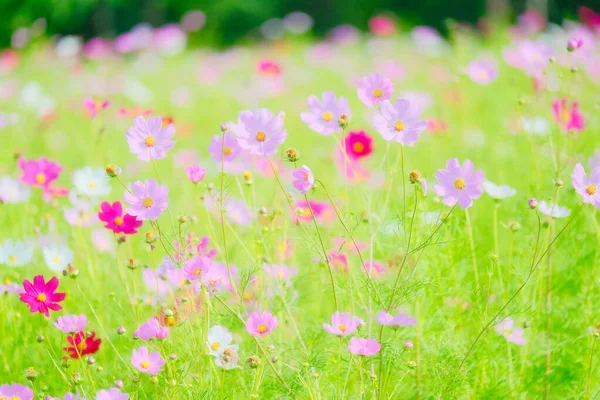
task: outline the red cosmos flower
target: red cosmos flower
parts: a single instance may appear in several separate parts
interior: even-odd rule
[[[96,353],[99,349],[100,345],[102,341],[100,338],[96,339],[95,336],[95,332],[91,332],[90,336],[86,337],[84,330],[77,333],[77,334],[67,337],[67,340],[71,347],[65,347],[62,349],[69,353],[71,358],[76,359],[88,354],[92,354]]]
[[[349,158],[353,160],[357,160],[369,156],[373,151],[372,142],[372,138],[364,131],[350,131],[344,139],[345,143],[346,152]]]
[[[24,281],[23,285],[25,292],[20,294],[20,300],[28,305],[32,313],[39,312],[44,314],[49,318],[49,310],[57,311],[62,310],[62,307],[56,303],[61,302],[65,299],[66,295],[65,293],[55,293],[55,292],[59,285],[59,280],[55,276],[46,283],[42,274],[34,277],[32,284],[28,279]]]
[[[137,233],[137,229],[143,224],[143,221],[139,221],[136,217],[128,214],[123,215],[123,211],[121,202],[117,201],[112,204],[104,201],[101,205],[101,210],[98,214],[98,218],[102,221],[106,223],[105,228],[112,230],[116,234],[120,233],[133,234]]]

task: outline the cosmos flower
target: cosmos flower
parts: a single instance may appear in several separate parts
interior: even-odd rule
[[[20,294],[20,300],[28,305],[31,313],[39,312],[49,317],[49,310],[58,311],[62,310],[62,308],[58,303],[63,301],[66,297],[66,293],[56,292],[59,284],[58,278],[54,277],[47,282],[46,283],[43,275],[36,275],[32,284],[28,279],[23,282],[24,292]]]
[[[523,40],[508,48],[504,49],[503,54],[504,59],[509,65],[522,70],[530,76],[535,78],[539,78],[543,76],[543,72],[549,63],[549,60],[552,54],[552,50],[547,45],[540,41],[534,42],[530,40]]]
[[[446,164],[446,169],[439,169],[435,176],[439,183],[435,187],[436,194],[443,197],[443,203],[449,206],[454,206],[457,202],[461,208],[470,208],[473,203],[473,199],[478,199],[484,191],[481,187],[484,181],[484,175],[482,171],[474,171],[474,165],[470,160],[466,160],[462,167],[457,159],[449,159]]]
[[[58,273],[66,269],[68,265],[72,263],[74,259],[74,255],[72,251],[66,246],[52,244],[42,249],[44,259],[48,267],[54,272]]]
[[[567,133],[578,133],[576,131],[581,131],[585,125],[584,117],[579,110],[578,102],[570,102],[565,98],[562,99],[554,101],[552,106],[553,110],[553,114],[556,121]]]
[[[336,250],[332,250],[327,253],[327,257],[329,262],[334,269],[338,269],[347,272],[348,270],[348,261],[346,255]]]
[[[295,189],[296,189],[302,194],[306,194],[314,184],[314,177],[310,168],[304,165],[300,168],[296,169],[292,172],[293,179],[294,178],[292,183]]]
[[[484,85],[488,85],[497,79],[498,73],[497,67],[493,61],[489,59],[485,58],[481,58],[473,61],[468,65],[467,70],[467,74],[472,81],[478,84]]]
[[[76,188],[79,193],[90,197],[102,197],[107,195],[111,192],[111,187],[105,169],[99,168],[93,168],[88,166],[74,172],[74,177],[73,181]]]
[[[518,345],[523,345],[526,343],[526,339],[523,336],[524,331],[520,328],[514,326],[514,322],[509,316],[501,321],[496,325],[496,332],[502,335],[510,342],[514,343]]]
[[[400,98],[393,104],[388,100],[383,101],[381,104],[380,112],[373,117],[373,123],[376,129],[383,137],[387,141],[393,141],[410,146],[413,146],[418,139],[421,132],[427,128],[427,122],[419,120],[421,115],[422,109],[418,104],[411,102],[408,99]]]
[[[372,107],[381,102],[390,98],[394,90],[394,86],[388,78],[376,73],[369,76],[361,78],[359,82],[359,87],[357,91],[358,96],[362,103],[370,107]]]
[[[497,185],[487,180],[482,183],[482,187],[487,194],[491,197],[495,199],[504,199],[516,195],[516,190],[506,185]]]
[[[383,15],[377,15],[370,18],[368,23],[370,31],[374,34],[378,36],[389,36],[393,34],[396,29],[396,25],[394,21],[390,17]]]
[[[224,263],[212,262],[208,270],[203,274],[201,274],[201,280],[202,284],[207,286],[209,290],[218,292],[223,290],[232,291],[232,286],[227,268],[227,267]],[[230,265],[229,268],[231,272],[232,280],[237,274],[237,269],[234,265]]]
[[[138,116],[142,116],[144,117],[148,116],[152,114],[152,110],[150,109],[143,109],[142,107],[135,105],[137,106],[135,106],[131,108],[127,108],[123,107],[119,109],[119,115],[126,117],[133,118]]]
[[[0,399],[17,400],[33,400],[34,394],[32,390],[28,387],[17,383],[10,384],[4,384],[0,386]]]
[[[185,171],[187,175],[191,182],[196,183],[197,183],[201,182],[204,178],[206,174],[206,169],[199,166],[199,165],[195,164],[186,168]]]
[[[143,221],[139,220],[134,216],[127,214],[123,215],[122,202],[116,201],[111,204],[108,202],[101,202],[101,211],[97,213],[99,220],[105,223],[104,227],[112,231],[116,234],[122,233],[127,234],[133,234],[137,233],[137,228],[142,227]]]
[[[118,388],[112,388],[104,390],[99,390],[96,395],[96,400],[128,400],[130,396],[126,393],[121,392]]]
[[[208,150],[214,160],[220,164],[222,162],[229,163],[236,159],[242,151],[242,148],[238,142],[237,138],[231,132],[226,132],[221,135],[214,135],[209,145]]]
[[[394,316],[393,316],[385,311],[381,311],[376,318],[376,322],[384,326],[401,327],[415,325],[417,322],[415,318],[411,317],[406,314],[400,313]]]
[[[14,241],[11,239],[6,239],[0,246],[0,264],[7,265],[13,267],[20,267],[26,265],[31,261],[33,254],[33,247],[21,241]]]
[[[30,187],[26,185],[22,182],[9,176],[5,176],[0,178],[0,202],[17,204],[16,203],[26,202],[29,200],[31,193]]]
[[[539,202],[538,208],[541,213],[549,217],[554,218],[560,219],[561,218],[565,218],[570,215],[571,211],[566,207],[560,206],[551,202],[547,202],[543,200]]]
[[[169,328],[161,326],[157,318],[156,317],[152,317],[138,327],[134,333],[132,337],[147,341],[153,339],[160,339],[158,340],[166,339],[169,335]]]
[[[84,331],[88,324],[88,320],[85,315],[81,314],[82,315],[65,315],[60,317],[54,322],[54,326],[61,331],[67,333],[73,333],[81,331]]]
[[[331,324],[325,323],[322,325],[326,332],[336,335],[340,336],[344,336],[352,334],[356,332],[359,326],[364,325],[364,322],[359,318],[355,316],[352,316],[348,313],[341,313],[337,311],[332,315]]]
[[[90,206],[89,202],[83,200],[79,200],[75,206],[71,208],[64,210],[63,214],[65,219],[70,225],[80,227],[88,227],[94,224],[97,220],[97,215],[90,213]]]
[[[228,347],[232,343],[233,337],[231,333],[224,327],[216,325],[210,328],[207,335],[207,346],[209,351],[212,356],[217,356],[222,353],[224,349]]]
[[[36,160],[26,160],[25,158],[21,157],[18,162],[19,167],[23,173],[21,180],[26,184],[33,187],[47,187],[58,178],[63,168],[57,163],[49,160],[44,157]]]
[[[160,354],[156,351],[149,353],[148,348],[143,346],[134,350],[131,358],[131,362],[134,367],[140,371],[151,375],[155,375],[159,373],[162,369],[166,362],[162,358]]]
[[[272,60],[260,60],[257,66],[257,70],[260,75],[268,77],[273,77],[281,75],[282,70],[281,66],[276,62]]]
[[[297,274],[297,268],[293,267],[288,267],[282,264],[272,264],[270,265],[264,265],[264,269],[267,274],[275,279],[288,280]]]
[[[108,107],[112,103],[108,100],[95,100],[91,98],[85,98],[83,102],[85,108],[90,118],[95,118],[100,112]]]
[[[238,344],[233,344],[235,345],[230,345],[224,348],[223,351],[218,354],[215,358],[215,364],[221,368],[228,370],[238,368],[242,368],[236,363],[239,361],[238,348]]]
[[[308,98],[307,102],[310,112],[301,112],[301,118],[303,122],[307,124],[309,128],[322,135],[328,135],[344,130],[338,123],[343,115],[349,121],[351,114],[347,99],[341,95],[337,100],[335,93],[329,91],[322,93],[322,101],[317,96],[312,95]]]
[[[573,52],[582,47],[584,43],[585,42],[581,39],[577,38],[572,38],[567,41],[567,49],[569,52]]]
[[[267,156],[277,152],[277,146],[284,143],[287,137],[287,132],[284,128],[284,121],[282,113],[278,113],[275,117],[270,110],[263,108],[257,108],[252,110],[243,111],[238,114],[238,124],[232,123],[229,127],[231,132],[236,136],[239,146],[248,151],[254,155]]]
[[[350,344],[347,349],[352,353],[357,355],[366,356],[372,356],[378,353],[381,348],[381,344],[374,339],[357,338],[353,337],[350,340]]]
[[[184,263],[183,271],[186,278],[190,281],[192,281],[200,279],[204,273],[208,271],[212,262],[210,258],[206,256],[201,256],[197,255]]]
[[[128,144],[132,153],[137,155],[137,158],[144,161],[156,160],[164,158],[167,156],[166,152],[173,148],[175,142],[170,140],[175,134],[175,129],[174,125],[170,123],[163,127],[163,117],[157,116],[150,117],[146,120],[143,116],[137,116],[134,120],[133,126],[129,128],[126,134]]]
[[[88,336],[85,331],[81,331],[76,334],[67,336],[67,342],[72,346],[68,347],[65,347],[62,349],[69,353],[70,357],[73,359],[81,358],[82,356],[90,354],[94,354],[98,351],[102,341],[100,338],[96,338],[95,332],[91,332]]]
[[[127,192],[124,195],[124,200],[130,207],[126,209],[127,213],[142,221],[147,219],[156,220],[168,206],[168,188],[164,185],[159,185],[154,179],[149,179],[144,182],[138,181],[134,182],[131,187],[131,193]]]
[[[272,330],[278,327],[278,321],[276,317],[272,315],[268,310],[264,312],[255,312],[250,315],[247,321],[246,325],[246,329],[250,335],[255,336],[259,336],[263,337],[271,333]]]
[[[345,149],[346,153],[351,160],[359,160],[368,157],[373,151],[373,146],[372,144],[373,140],[366,132],[361,130],[362,131],[350,131],[344,139],[345,145]]]
[[[588,178],[582,165],[579,162],[576,166],[572,175],[572,183],[577,193],[582,196],[583,202],[591,204],[600,209],[600,166],[594,168],[589,178]]]

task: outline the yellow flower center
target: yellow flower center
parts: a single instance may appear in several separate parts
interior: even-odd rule
[[[339,324],[338,327],[341,332],[345,332],[346,330],[346,325],[344,324]]]
[[[88,187],[92,189],[95,188],[96,184],[94,182],[91,182],[91,184],[90,182],[88,186],[90,186]]]
[[[362,142],[355,142],[352,147],[354,152],[358,153],[362,153],[364,151],[365,147]]]
[[[566,109],[562,109],[559,113],[559,117],[560,121],[564,123],[568,123],[571,119],[572,115],[571,111],[565,108]]]
[[[153,136],[149,136],[145,139],[145,143],[147,147],[153,147],[155,144],[155,138]]]
[[[586,188],[586,192],[590,195],[594,195],[597,191],[597,186],[593,184],[591,184]]]
[[[223,351],[223,353],[224,355],[230,357],[233,355],[233,350],[229,348],[228,348]]]
[[[177,321],[177,318],[173,316],[169,317],[167,317],[165,323],[166,321],[166,325],[171,327],[175,325]]]
[[[55,263],[59,263],[61,260],[61,258],[57,256],[55,258],[54,256],[53,262]]]
[[[227,147],[223,148],[223,155],[227,156],[231,154],[232,152],[232,148],[230,147]],[[258,141],[258,136],[257,139]]]
[[[383,96],[383,92],[382,90],[378,88],[373,91],[373,96],[377,98],[381,98]]]
[[[278,271],[280,272],[277,272],[276,276],[281,279],[282,277],[283,279],[284,273],[282,271]]]
[[[266,140],[267,136],[265,132],[261,131],[259,131],[258,133],[257,131],[256,137],[255,137],[257,141],[262,143],[263,142]]]
[[[264,333],[268,331],[268,327],[264,324],[260,324],[257,328],[258,333]]]
[[[145,199],[144,197],[142,204],[145,208],[149,208],[152,207],[153,203],[153,202],[152,198],[148,197],[146,197]]]
[[[38,173],[35,177],[35,179],[36,183],[40,184],[44,184],[46,181],[46,177],[44,173]]]
[[[16,263],[17,261],[17,257],[13,255],[9,256],[9,261],[12,263]]]
[[[80,354],[81,354],[87,349],[87,345],[85,341],[85,338],[82,338],[82,342],[81,343],[77,345],[77,348]]]
[[[458,178],[454,180],[454,187],[459,190],[465,189],[464,188],[466,184],[465,180],[462,178]]]
[[[200,275],[202,271],[201,269],[196,269],[193,271],[193,275]]]
[[[333,114],[330,112],[324,112],[322,115],[322,119],[327,122],[331,121],[333,118]]]
[[[143,369],[147,369],[150,368],[150,362],[148,361],[144,361],[140,363],[140,365]]]
[[[47,298],[46,294],[42,293],[41,293],[39,294],[38,294],[36,298],[38,302],[44,302],[48,299]]]
[[[114,220],[114,224],[118,226],[121,226],[123,223],[124,222],[122,218],[120,217],[116,217]]]
[[[405,125],[403,121],[397,120],[394,125],[394,129],[399,132],[404,130],[405,129]]]
[[[217,351],[220,347],[220,342],[216,341],[211,344],[211,348],[213,351]]]

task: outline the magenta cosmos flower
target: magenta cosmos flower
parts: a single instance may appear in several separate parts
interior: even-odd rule
[[[310,111],[301,113],[301,119],[313,130],[322,135],[329,135],[333,133],[343,131],[338,122],[342,116],[349,120],[351,116],[350,110],[347,99],[341,95],[337,100],[335,93],[329,91],[323,92],[321,101],[316,95],[311,95],[307,101]]]
[[[421,132],[427,128],[427,121],[419,121],[422,111],[421,105],[403,98],[399,98],[393,105],[389,100],[385,100],[381,104],[380,114],[376,114],[373,118],[373,123],[378,132],[388,141],[393,141],[410,146],[413,146],[418,139]]]
[[[131,362],[134,367],[140,371],[147,374],[154,375],[158,374],[161,370],[165,363],[165,362],[157,351],[149,352],[147,347],[143,346],[135,350],[134,350],[131,358]]]
[[[45,282],[43,275],[36,275],[33,280],[33,283],[26,279],[23,284],[24,289],[24,293],[20,293],[20,300],[28,305],[32,313],[39,312],[44,314],[49,318],[49,310],[58,311],[63,308],[58,303],[63,301],[66,297],[66,293],[56,293],[59,283],[58,278],[54,277],[47,282]]]
[[[305,165],[303,165],[302,168],[295,169],[292,174],[293,178],[294,178],[292,183],[295,189],[296,189],[302,194],[306,194],[314,184],[314,177],[310,169]]]
[[[156,160],[164,158],[168,155],[166,153],[174,146],[175,142],[170,140],[175,135],[175,126],[171,123],[163,127],[163,118],[159,116],[150,117],[146,120],[143,116],[137,116],[134,120],[133,126],[129,128],[126,135],[130,150],[134,154],[136,154],[138,159],[145,161]]]
[[[561,98],[563,99],[553,101],[553,114],[557,123],[568,133],[575,131],[579,131],[584,128],[585,124],[583,115],[579,111],[579,107],[577,102],[568,102],[566,98]]]
[[[372,356],[378,353],[381,348],[381,344],[374,339],[357,338],[353,337],[350,340],[350,344],[347,349],[352,353],[357,355],[366,356]]]
[[[365,324],[359,317],[352,316],[348,313],[344,313],[336,312],[332,315],[331,324],[323,323],[323,327],[328,333],[336,335],[341,336],[349,335],[357,331],[358,327]]]
[[[416,321],[417,322],[415,318],[411,317],[406,314],[401,313],[394,316],[382,310],[376,317],[376,322],[384,326],[391,326],[395,327],[416,325]]]
[[[264,312],[255,312],[250,315],[248,319],[246,324],[246,328],[250,335],[255,336],[259,336],[263,337],[268,334],[274,329],[278,327],[278,321],[276,317],[272,315],[268,310]]]
[[[496,332],[502,335],[510,342],[514,343],[518,345],[523,345],[526,343],[526,339],[523,336],[524,331],[520,328],[514,326],[514,321],[509,317],[508,317],[498,323],[496,327]]]
[[[583,202],[591,204],[600,209],[600,166],[595,167],[588,178],[582,165],[579,162],[576,166],[572,175],[572,183],[577,193],[583,198]]]
[[[388,78],[377,73],[375,73],[369,76],[361,78],[359,82],[359,87],[357,90],[358,97],[364,104],[371,107],[381,102],[390,98],[394,90],[394,86]]]
[[[187,175],[191,182],[196,183],[197,183],[201,182],[204,178],[206,174],[206,169],[201,167],[198,165],[193,165],[186,168],[185,171]]]
[[[95,100],[87,97],[84,101],[84,106],[90,118],[96,118],[97,114],[108,107],[112,103],[107,100]]]
[[[137,181],[131,185],[131,193],[127,192],[124,195],[125,202],[131,206],[125,211],[129,214],[135,216],[138,220],[157,219],[168,206],[168,188],[164,185],[160,185],[154,180],[151,179],[144,182]]]
[[[5,399],[14,400],[12,399],[21,400],[33,400],[34,394],[30,388],[17,383],[10,384],[12,385],[6,384],[0,386],[0,399]]]
[[[123,215],[122,202],[116,201],[111,205],[110,203],[106,202],[101,203],[101,210],[98,214],[98,218],[105,223],[105,228],[112,230],[116,234],[120,233],[129,234],[133,234],[137,233],[137,228],[142,227],[143,221],[139,220],[134,216],[127,214]]]
[[[55,321],[54,326],[61,331],[67,333],[73,333],[85,330],[88,324],[88,320],[86,316],[82,314],[83,315],[67,315],[60,317]]]
[[[239,146],[255,155],[267,156],[277,151],[277,146],[284,143],[287,136],[287,132],[284,128],[283,114],[279,113],[275,117],[270,110],[263,108],[258,108],[251,110],[243,111],[239,113],[237,124],[230,124],[230,130],[236,135]]]
[[[57,163],[49,160],[44,157],[34,160],[27,160],[24,158],[19,158],[18,165],[23,172],[21,179],[24,183],[30,186],[46,188],[54,181],[58,178],[63,168]]]
[[[459,161],[455,158],[447,161],[446,166],[447,169],[440,169],[435,176],[439,183],[435,187],[436,194],[443,197],[443,203],[449,206],[453,206],[457,203],[463,208],[468,208],[472,206],[473,200],[479,198],[483,192],[482,185],[484,181],[484,173],[480,170],[474,172],[474,165],[471,160],[466,160],[461,168]]]
[[[226,132],[222,135],[214,135],[210,144],[208,150],[214,160],[220,163],[223,162],[230,162],[236,159],[242,150],[235,136],[229,132]]]

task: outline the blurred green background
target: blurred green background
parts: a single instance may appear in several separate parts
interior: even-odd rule
[[[362,29],[367,29],[368,18],[380,13],[391,13],[407,25],[425,24],[443,29],[445,21],[449,18],[475,24],[481,16],[488,14],[498,15],[499,10],[505,10],[506,18],[513,18],[527,8],[535,8],[548,15],[551,21],[559,22],[563,17],[575,17],[578,6],[584,5],[600,11],[600,0],[573,1],[569,0],[356,0],[136,0],[0,0],[0,47],[9,46],[12,33],[19,27],[31,25],[36,19],[46,18],[48,34],[76,34],[88,38],[99,36],[113,37],[141,22],[147,22],[156,27],[171,22],[178,22],[187,11],[197,9],[203,11],[207,17],[207,22],[197,43],[221,46],[228,45],[252,35],[263,22],[271,18],[282,17],[293,11],[303,11],[314,18],[313,34],[321,35],[336,25],[348,23]]]

